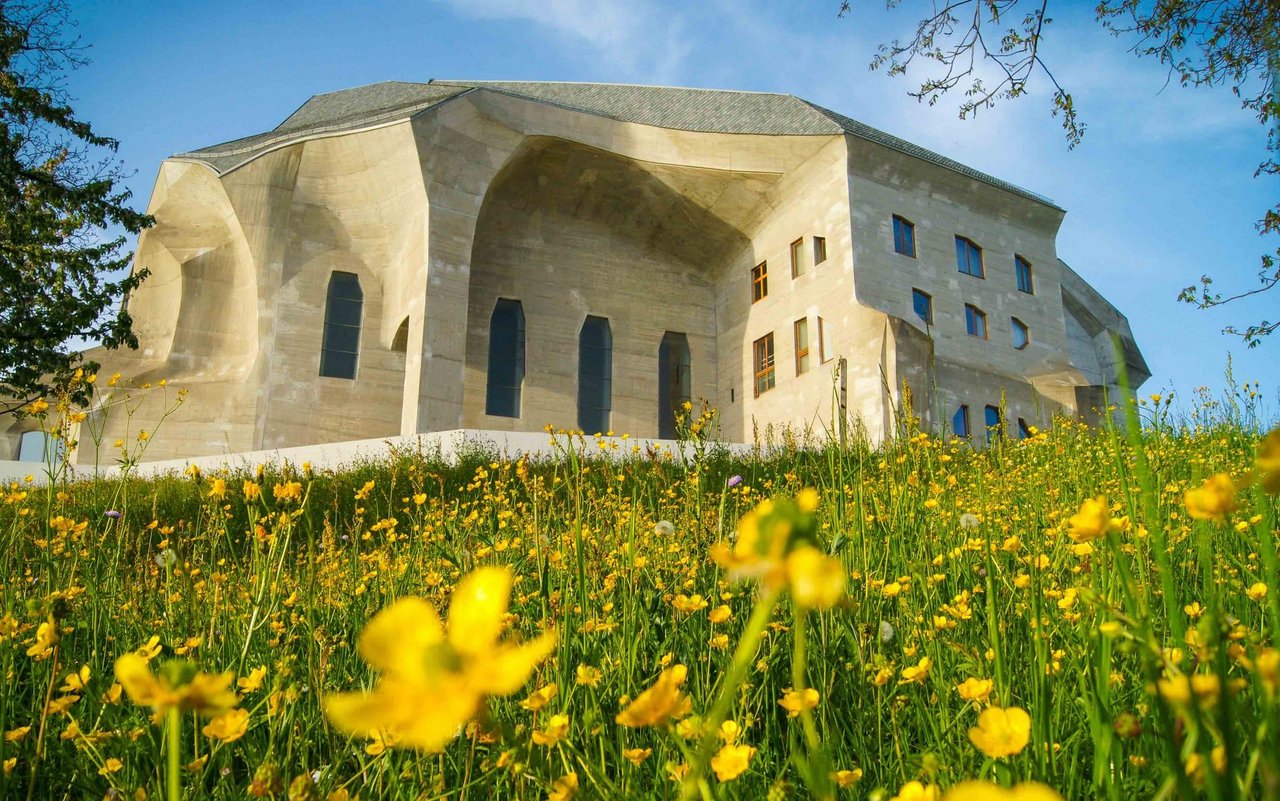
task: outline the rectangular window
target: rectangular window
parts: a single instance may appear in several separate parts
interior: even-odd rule
[[[965,438],[970,437],[969,418],[969,407],[966,405],[961,405],[954,414],[952,420],[952,427],[953,433],[956,437]]]
[[[987,441],[991,442],[993,438],[998,437],[1003,435],[1003,424],[1001,414],[999,408],[994,406],[989,405],[984,408],[984,422],[987,432]]]
[[[813,239],[813,261],[814,265],[823,263],[827,257],[826,244],[825,237],[814,236]]]
[[[958,271],[979,278],[985,278],[983,263],[982,249],[972,241],[964,237],[955,236]]]
[[[1027,348],[1029,344],[1029,327],[1017,318],[1011,318],[1012,339],[1015,348],[1021,350]]]
[[[323,376],[347,379],[356,379],[362,320],[363,295],[358,276],[351,273],[335,271],[331,275],[327,291],[319,374]]]
[[[914,224],[902,217],[893,214],[892,220],[895,252],[912,258],[916,258],[916,248],[914,234]]]
[[[972,305],[966,304],[965,308],[966,330],[970,336],[978,337],[983,339],[987,339],[987,333],[986,316],[984,312]]]
[[[753,345],[753,357],[755,385],[755,396],[757,397],[775,387],[775,364],[774,341],[773,332],[755,341]]]
[[[793,279],[799,277],[804,274],[805,270],[803,259],[803,237],[791,243],[790,248],[790,252],[791,274]]]
[[[1020,256],[1015,255],[1015,269],[1017,288],[1020,291],[1029,294],[1034,294],[1034,289],[1031,264]]]
[[[807,318],[803,318],[794,322],[795,358],[797,376],[804,374],[809,370],[809,347],[807,323]]]
[[[831,358],[828,351],[827,339],[825,329],[825,321],[820,315],[817,319],[818,325],[819,353],[820,363],[824,364],[828,362]]]
[[[918,289],[913,288],[912,293],[913,308],[918,317],[928,325],[932,325],[934,321],[933,314],[932,299],[930,295]]]
[[[752,269],[751,273],[752,287],[752,302],[755,303],[765,298],[768,294],[767,271],[767,262],[763,262]]]

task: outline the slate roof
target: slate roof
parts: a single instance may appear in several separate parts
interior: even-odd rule
[[[340,133],[406,119],[468,91],[482,89],[626,122],[692,132],[795,136],[851,134],[1044,204],[1054,205],[1050,199],[989,175],[830,110],[791,95],[770,93],[630,85],[583,83],[435,80],[426,83],[384,82],[313,96],[272,131],[180,154],[174,158],[201,161],[223,174],[280,145],[320,134]]]

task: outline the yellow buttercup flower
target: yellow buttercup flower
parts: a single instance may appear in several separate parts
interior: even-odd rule
[[[1184,498],[1184,504],[1189,515],[1195,519],[1222,522],[1225,516],[1237,508],[1235,483],[1227,473],[1219,473],[1209,478],[1200,487],[1186,491]]]
[[[941,790],[935,785],[925,785],[918,781],[912,780],[902,786],[897,794],[892,797],[889,801],[939,801],[941,797]]]
[[[247,731],[249,720],[249,710],[238,708],[223,713],[214,718],[201,729],[202,733],[207,737],[224,742],[232,742],[241,738]]]
[[[115,661],[115,677],[134,704],[151,707],[159,717],[172,708],[195,711],[208,716],[215,716],[235,706],[239,700],[231,689],[232,673],[211,674],[199,672],[194,664],[177,660],[165,662],[157,675],[152,672],[148,660],[134,651],[123,655]]]
[[[1271,431],[1260,441],[1257,452],[1256,463],[1259,476],[1259,482],[1264,491],[1271,494],[1280,493],[1280,427]]]
[[[808,488],[793,499],[783,497],[764,501],[740,519],[734,543],[718,542],[710,550],[711,557],[728,572],[731,578],[757,580],[767,592],[791,588],[799,605],[822,609],[834,605],[843,596],[844,572],[840,561],[827,557],[819,547],[816,515],[817,492]]]
[[[835,771],[830,774],[830,778],[838,787],[842,789],[850,787],[862,779],[864,772],[859,767],[851,770],[846,769]]]
[[[558,695],[558,685],[554,682],[537,689],[524,700],[520,702],[521,707],[531,711],[539,711]]]
[[[581,664],[576,667],[576,684],[582,686],[594,687],[598,685],[602,677],[601,671],[595,667]]]
[[[804,711],[816,708],[820,700],[820,695],[816,689],[808,688],[798,691],[787,687],[783,692],[783,698],[777,703],[787,710],[789,718],[797,717]]]
[[[562,714],[556,714],[551,716],[544,728],[540,730],[534,730],[531,736],[534,743],[546,747],[552,747],[556,745],[567,736],[570,724],[569,716]]]
[[[1063,801],[1062,796],[1048,786],[1034,782],[1026,782],[1007,788],[986,781],[972,780],[963,782],[952,787],[943,795],[942,801]]]
[[[976,747],[989,757],[996,758],[1018,754],[1029,742],[1031,719],[1025,710],[1015,707],[1008,708],[990,707],[979,716],[978,726],[969,729],[969,738]]]
[[[786,569],[793,600],[801,607],[820,609],[828,609],[838,604],[845,594],[845,569],[840,561],[823,553],[813,546],[803,545],[791,551],[787,558]]]
[[[955,687],[962,700],[981,702],[986,700],[990,695],[994,686],[992,681],[988,679],[980,679],[971,677]]]
[[[358,641],[359,654],[381,674],[374,691],[331,695],[324,700],[325,713],[339,730],[363,736],[382,729],[393,734],[401,745],[427,751],[439,751],[475,715],[486,696],[509,696],[525,684],[534,668],[555,649],[555,634],[548,632],[523,645],[499,641],[506,622],[512,576],[509,569],[485,566],[464,577],[454,591],[445,629],[431,604],[420,598],[404,598],[390,605],[368,622]]]
[[[917,683],[923,683],[930,673],[932,666],[932,662],[931,658],[926,656],[921,658],[916,665],[904,667],[901,673],[901,678],[898,684]]]
[[[638,767],[640,765],[652,755],[652,748],[635,748],[631,749],[623,749],[622,756],[632,764]]]
[[[663,670],[652,686],[644,691],[616,716],[615,721],[621,725],[635,728],[660,725],[673,717],[683,717],[691,710],[692,704],[689,698],[681,693],[679,689],[687,677],[687,669],[684,665],[678,664]]]
[[[576,773],[570,772],[554,781],[552,789],[548,796],[548,801],[569,801],[576,795],[579,788],[579,782]]]
[[[1266,584],[1261,582],[1256,582],[1244,591],[1246,595],[1252,600],[1260,602],[1265,598],[1268,592],[1268,588]]]
[[[711,758],[710,765],[719,781],[726,782],[734,780],[748,769],[750,761],[757,749],[750,746],[738,744],[726,744]]]
[[[1099,497],[1085,500],[1076,514],[1071,516],[1068,521],[1069,526],[1068,535],[1072,540],[1078,543],[1084,543],[1104,537],[1109,531],[1116,530],[1117,524],[1111,516],[1110,508],[1104,497]]]

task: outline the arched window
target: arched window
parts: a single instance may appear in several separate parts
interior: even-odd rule
[[[612,336],[608,319],[589,315],[584,322],[580,333],[579,346],[578,395],[578,425],[586,434],[601,433],[610,431],[612,368]]]
[[[354,274],[336,271],[331,276],[328,288],[324,324],[324,331],[319,375],[323,376],[355,380],[358,360],[362,316],[363,296],[358,277]]]
[[[519,418],[521,409],[521,391],[525,370],[525,321],[520,300],[498,299],[490,319],[486,406],[486,415]]]
[[[659,373],[658,377],[659,411],[658,429],[660,438],[672,439],[676,437],[676,412],[687,402],[691,402],[691,355],[686,335],[682,333],[665,332],[659,350]]]

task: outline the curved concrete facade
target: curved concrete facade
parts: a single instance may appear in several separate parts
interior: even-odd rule
[[[983,405],[1005,403],[1008,417],[1043,426],[1054,412],[1088,414],[1119,369],[1109,335],[1118,334],[1132,382],[1148,376],[1124,317],[1056,257],[1055,238],[1064,212],[1044,199],[791,96],[582,84],[432,82],[381,84],[314,97],[272,132],[174,157],[163,163],[148,209],[158,222],[140,238],[136,260],[153,274],[128,302],[142,346],[137,352],[92,353],[104,369],[144,382],[164,378],[191,391],[147,456],[174,458],[469,428],[527,431],[578,426],[578,335],[587,316],[608,318],[612,332],[611,429],[655,437],[659,423],[659,346],[668,331],[685,335],[690,351],[691,394],[717,406],[724,438],[747,442],[773,427],[831,430],[840,408],[876,439],[899,425],[905,385],[925,426],[945,428],[959,404],[971,406],[979,429]],[[499,298],[521,302],[524,322],[523,383],[518,417],[486,414],[490,319]],[[362,296],[355,378],[320,376],[327,294],[335,273],[356,277]],[[957,272],[953,238],[959,234],[981,245],[987,271],[982,279]],[[773,387],[757,396],[753,344],[773,334]],[[895,254],[891,220],[895,213],[915,222],[917,255]],[[1035,265],[1035,294],[1018,292],[1013,275],[1014,253]],[[966,335],[965,303],[987,313],[987,338]],[[913,287],[933,296],[932,326],[912,312]],[[808,370],[801,372],[794,337],[802,319],[809,339]],[[1019,351],[1010,340],[1010,316],[1030,327],[1030,344]],[[753,303],[752,268],[767,264],[768,294]],[[133,429],[159,416],[158,397],[134,414]],[[124,419],[107,420],[104,443],[123,433]],[[95,459],[82,442],[79,461]],[[801,274],[792,277],[793,245]]]

